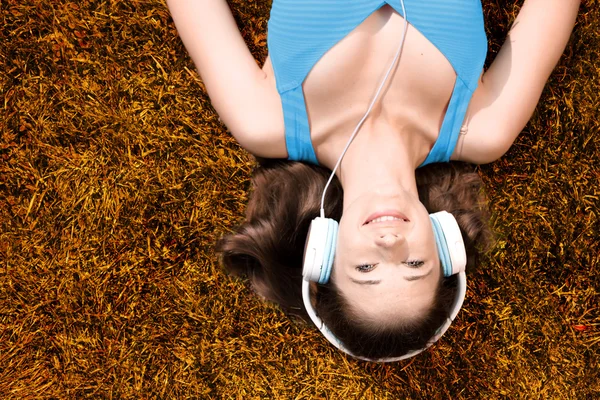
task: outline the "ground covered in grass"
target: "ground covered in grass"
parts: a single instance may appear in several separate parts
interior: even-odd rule
[[[483,269],[471,277],[465,307],[445,337],[427,352],[408,361],[384,365],[353,360],[336,351],[315,331],[293,323],[273,306],[263,304],[244,283],[222,274],[212,248],[217,238],[241,220],[253,161],[230,137],[212,109],[202,85],[178,37],[165,5],[159,0],[56,1],[0,0],[0,351],[0,399],[101,398],[130,399],[151,398],[252,399],[275,398],[456,399],[503,398],[544,399],[588,399],[600,397],[600,325],[599,314],[600,258],[600,137],[600,2],[585,0],[569,47],[547,86],[536,113],[509,153],[496,163],[479,169],[487,188],[498,241]],[[258,61],[266,55],[265,33],[270,1],[230,1],[244,37]],[[522,2],[483,0],[492,60]]]

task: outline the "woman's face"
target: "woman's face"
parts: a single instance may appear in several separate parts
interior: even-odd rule
[[[431,223],[426,209],[414,194],[396,188],[394,192],[382,190],[368,193],[359,197],[346,207],[340,222],[335,262],[331,278],[357,314],[369,321],[387,324],[403,321],[407,322],[425,313],[431,307],[442,274]]]

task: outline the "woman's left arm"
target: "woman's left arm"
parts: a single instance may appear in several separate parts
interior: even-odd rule
[[[474,95],[468,110],[468,130],[458,147],[461,154],[457,154],[459,159],[480,164],[491,162],[501,157],[509,148],[530,119],[539,100],[546,82],[564,50],[574,25],[581,0],[526,0],[512,26],[500,51],[488,70],[483,76],[479,86]]]

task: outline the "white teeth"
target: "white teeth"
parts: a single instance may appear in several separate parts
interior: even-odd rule
[[[403,219],[391,216],[381,216],[383,217],[379,217],[368,222],[369,223],[383,222],[386,221],[402,220]]]

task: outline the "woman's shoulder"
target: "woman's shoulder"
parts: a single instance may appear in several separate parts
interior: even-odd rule
[[[453,158],[481,164],[494,161],[506,153],[531,118],[548,79],[565,48],[577,17],[580,0],[563,1],[531,1],[522,7],[502,47],[481,80],[467,111],[466,131],[457,145]]]
[[[264,77],[251,86],[251,90],[241,90],[235,95],[239,99],[230,103],[230,109],[226,112],[228,117],[225,123],[231,133],[242,147],[256,156],[266,158],[288,158],[288,153],[286,148],[284,120],[280,97],[275,85],[274,77],[265,70]],[[240,107],[239,98],[246,98],[243,102],[246,106]]]
[[[286,155],[282,112],[279,96],[267,73],[260,68],[245,43],[238,29],[236,22],[226,1],[173,1],[168,2],[169,8],[179,33],[201,77],[214,108],[223,122],[242,146],[255,155],[270,158],[280,158]]]
[[[514,100],[520,95],[516,90],[511,93],[503,93],[503,98],[499,99],[495,82],[485,79],[487,74],[483,74],[469,104],[457,141],[456,146],[451,159],[477,164],[484,164],[493,162],[503,156],[509,149],[529,118],[532,113],[528,112],[526,117],[517,118],[523,111]],[[521,119],[519,123],[515,124],[513,119]]]

